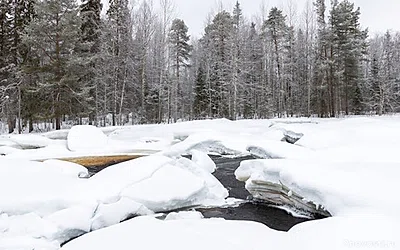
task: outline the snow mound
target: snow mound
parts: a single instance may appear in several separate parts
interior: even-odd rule
[[[71,151],[77,152],[82,151],[87,152],[99,150],[106,148],[108,143],[108,139],[106,135],[99,129],[94,126],[84,125],[76,126],[72,127],[67,136],[68,148]]]
[[[166,216],[165,220],[188,220],[199,219],[203,219],[204,217],[201,212],[193,211],[182,211],[180,212],[174,212],[170,213]]]

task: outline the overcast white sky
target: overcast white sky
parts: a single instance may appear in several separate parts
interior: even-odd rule
[[[387,29],[392,30],[400,31],[400,0],[349,0],[361,8],[361,22],[363,27],[368,27],[371,34],[378,32],[384,33]],[[190,35],[191,34],[198,37],[202,34],[207,16],[215,10],[218,10],[219,6],[222,4],[225,9],[231,11],[236,0],[174,0],[176,12],[177,16],[185,21],[189,28]],[[261,5],[263,0],[239,0],[245,16],[251,19],[253,15],[261,13]],[[288,0],[264,0],[265,5],[268,11],[272,7],[276,6],[284,9],[287,6]],[[311,2],[314,0],[291,0],[297,7],[299,15],[302,13],[307,1]],[[158,0],[153,0],[154,4],[158,2]],[[327,0],[325,1],[328,3],[331,1]]]

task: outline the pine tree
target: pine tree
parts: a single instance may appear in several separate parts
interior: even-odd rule
[[[283,52],[287,43],[288,31],[288,27],[286,23],[286,17],[281,10],[275,7],[270,10],[269,14],[268,19],[264,21],[263,28],[264,36],[266,36],[270,43],[273,51],[274,68],[276,69],[276,73],[273,75],[272,80],[274,101],[276,102],[277,112],[278,116],[280,116],[287,111],[287,98],[288,90],[283,82],[283,76],[282,78],[283,68]]]
[[[184,21],[179,19],[175,19],[172,23],[169,34],[169,40],[171,59],[171,66],[173,70],[175,79],[174,80],[173,95],[172,94],[173,102],[173,107],[174,121],[176,121],[178,117],[178,106],[181,102],[182,95],[181,76],[182,72],[181,71],[189,66],[188,62],[190,54],[192,47],[188,44],[190,37],[188,34],[188,29]]]

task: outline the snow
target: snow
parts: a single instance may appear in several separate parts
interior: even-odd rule
[[[62,250],[93,249],[101,250],[104,249],[117,249],[121,250],[134,248],[141,249],[191,249],[195,250],[214,249],[228,249],[232,250],[255,249],[265,249],[265,243],[259,239],[264,239],[272,230],[260,224],[249,222],[243,222],[225,221],[221,219],[214,219],[204,220],[196,218],[192,219],[162,221],[151,217],[140,217],[115,226],[111,227],[88,234],[63,246]],[[268,247],[273,248],[278,247],[278,245],[268,241]]]
[[[196,150],[192,150],[191,153],[192,157],[192,161],[198,165],[203,168],[210,173],[214,173],[216,169],[216,165],[210,158],[206,153]]]
[[[243,162],[240,167],[235,173],[237,178],[242,181],[246,181],[246,188],[252,191],[262,189],[263,182],[267,182],[272,183],[286,187],[293,193],[298,194],[305,199],[324,206],[332,215],[344,215],[356,208],[363,210],[365,209],[383,212],[385,214],[397,215],[400,208],[400,200],[390,196],[382,195],[391,190],[400,190],[400,183],[397,181],[400,170],[397,164],[390,164],[358,163],[354,162],[346,163],[334,163],[320,162],[313,160],[276,160],[256,160]]]
[[[122,193],[122,196],[130,198],[142,204],[151,210],[158,212],[174,210],[178,208],[189,206],[193,204],[197,196],[201,195],[201,191],[203,191],[204,184],[202,179],[196,177],[196,176],[189,172],[171,165],[167,165],[154,173],[151,178],[140,182],[133,186],[125,189]],[[156,189],[155,186],[159,186],[163,189]]]
[[[108,204],[101,204],[97,207],[96,214],[92,219],[91,227],[91,231],[97,230],[103,228],[117,224],[127,219],[132,216],[139,215],[146,215],[153,214],[153,212],[143,205],[128,198],[123,197],[118,201],[114,203]]]
[[[83,125],[77,126],[72,127],[68,134],[67,140],[68,142],[68,149],[73,152],[80,151],[89,151],[93,150],[93,151],[107,147],[108,139],[106,135],[99,129],[93,126],[87,125]]]
[[[126,219],[139,215],[147,215],[155,212],[166,211],[198,205],[223,204],[228,194],[225,188],[204,168],[186,158],[174,159],[159,155],[154,155],[114,165],[87,179],[79,178],[87,175],[87,169],[79,165],[58,160],[49,160],[41,162],[0,158],[0,232],[0,242],[4,239],[11,242],[22,237],[39,249],[43,242],[33,242],[34,239],[46,239],[50,245],[50,250],[54,243],[59,245],[71,239],[92,231],[117,224]],[[202,155],[202,160],[208,164],[211,160]]]
[[[290,144],[286,142],[276,141],[270,140],[266,140],[255,144],[249,145],[246,150],[253,155],[259,158],[268,159],[285,159],[289,158],[294,159],[307,159],[314,156],[314,151],[300,146]]]
[[[0,249],[59,249],[62,243],[81,234],[85,235],[65,245],[63,249],[159,249],[262,249],[266,247],[283,249],[345,249],[349,248],[374,249],[399,249],[400,199],[395,195],[399,189],[400,159],[397,152],[400,147],[400,116],[386,117],[360,117],[341,119],[315,119],[311,118],[231,121],[225,119],[185,122],[176,124],[132,126],[101,129],[90,126],[77,126],[69,130],[32,135],[0,136],[0,168]],[[271,198],[284,202],[280,208],[296,212],[288,203],[307,209],[325,208],[334,217],[297,225],[287,233],[278,232],[258,223],[215,219],[202,219],[201,214],[194,212],[169,213],[164,221],[146,215],[194,206],[223,206],[233,202],[227,198],[228,192],[212,174],[217,168],[209,157],[209,153],[236,156],[250,154],[263,159],[243,161],[235,176],[246,183],[246,187],[257,198],[269,198],[266,193],[271,187],[281,193]],[[136,154],[151,154],[146,157],[114,165],[87,179],[88,171],[83,166],[58,160],[78,156]],[[192,154],[192,160],[180,156]],[[136,217],[126,222],[119,222]],[[40,162],[30,160],[45,160]]]
[[[174,212],[170,213],[166,216],[165,220],[187,220],[202,219],[204,218],[202,214],[202,213],[195,211],[182,211],[180,212]]]
[[[237,179],[246,182],[246,188],[257,198],[276,202],[280,205],[286,205],[281,203],[294,203],[295,207],[305,208],[295,199],[302,196],[304,203],[311,202],[317,207],[321,206],[327,210],[334,216],[340,216],[365,212],[397,217],[400,206],[400,200],[391,195],[391,190],[400,190],[400,184],[397,179],[400,173],[400,159],[395,151],[400,147],[399,118],[359,117],[361,118],[319,120],[319,123],[281,123],[274,126],[304,134],[292,150],[284,149],[282,154],[280,147],[271,147],[268,142],[256,148],[260,152],[271,150],[276,154],[270,159],[246,161],[235,172]],[[269,190],[279,190],[282,194],[278,197],[268,194]]]
[[[11,135],[9,136],[9,140],[14,143],[20,148],[22,149],[41,148],[45,147],[49,145],[51,141],[47,138],[43,136],[39,135],[29,134],[31,135]]]
[[[57,168],[64,174],[82,178],[84,177],[88,177],[89,175],[88,169],[78,164],[70,162],[59,160],[47,160],[42,162],[46,165],[45,167],[49,167]]]
[[[399,249],[399,232],[395,223],[388,218],[372,216],[366,220],[362,217],[335,217],[318,221],[307,222],[296,226],[287,233],[275,231],[259,223],[242,221],[228,221],[221,219],[201,219],[196,216],[189,218],[183,216],[179,219],[161,221],[152,217],[139,217],[121,224],[87,234],[65,245],[62,249],[67,250],[90,249],[130,249],[134,248],[151,250],[162,249],[174,249],[178,250],[191,249],[228,249],[232,250],[253,249],[300,249],[308,249],[315,250],[324,249],[331,250],[355,248],[364,249]]]

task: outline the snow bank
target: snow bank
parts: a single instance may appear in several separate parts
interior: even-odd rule
[[[241,166],[236,170],[235,174],[237,179],[242,181],[246,181],[246,188],[257,198],[274,201],[279,205],[286,203],[299,205],[294,199],[296,195],[306,199],[304,201],[311,201],[316,205],[322,205],[333,215],[344,215],[354,209],[378,211],[384,214],[396,215],[400,207],[400,199],[391,199],[384,194],[391,190],[396,190],[400,189],[400,184],[397,180],[397,177],[400,173],[400,169],[397,164],[351,163],[336,163],[320,162],[313,160],[254,160],[242,162]],[[279,196],[274,196],[274,189],[280,192]],[[285,198],[290,200],[282,201]],[[299,208],[308,209],[303,207]]]
[[[261,224],[251,222],[225,221],[220,219],[198,220],[200,219],[170,220],[163,221],[149,217],[139,217],[121,224],[88,234],[68,243],[62,248],[63,250],[94,249],[100,250],[105,249],[120,249],[118,250],[130,249],[134,246],[139,249],[168,249],[185,250],[189,248],[194,250],[215,249],[228,249],[232,250],[255,249],[265,249],[265,242],[259,239],[266,239],[273,231]],[[276,243],[268,241],[268,247],[273,248],[280,246]]]
[[[94,249],[130,249],[134,246],[140,249],[174,249],[178,250],[195,249],[228,249],[232,250],[255,249],[266,249],[266,248],[287,250],[292,249],[304,249],[317,250],[324,249],[331,250],[356,248],[361,249],[399,249],[400,235],[396,223],[385,217],[371,216],[366,220],[362,217],[335,217],[324,220],[307,222],[296,226],[287,233],[275,231],[259,223],[242,221],[228,221],[221,219],[212,219],[186,218],[184,215],[182,219],[162,221],[151,217],[142,217],[131,220],[118,225],[90,233],[66,244],[62,249],[67,250]]]
[[[57,164],[51,167],[47,164],[22,160],[12,160],[0,158],[0,211],[12,215],[18,215],[33,212],[41,216],[49,214],[68,207],[77,202],[73,195],[74,190],[78,190],[83,182],[79,179],[77,174],[73,176],[69,173],[65,173],[65,168]],[[70,187],[74,187],[73,191]]]
[[[188,249],[265,249],[266,243],[270,248],[289,249],[339,249],[358,247],[383,249],[399,247],[397,228],[400,203],[395,194],[399,187],[398,180],[400,159],[397,152],[400,147],[400,118],[373,117],[368,118],[334,119],[286,119],[232,122],[227,120],[197,121],[166,125],[154,125],[108,128],[104,130],[88,126],[79,126],[73,129],[37,137],[21,137],[13,141],[8,137],[0,137],[0,153],[6,154],[0,158],[0,249],[57,249],[61,242],[86,232],[98,230],[66,245],[63,249],[120,249],[136,247],[148,249]],[[199,215],[185,214],[169,214],[169,221],[161,221],[154,218],[137,218],[117,226],[111,226],[135,215],[145,215],[186,206],[226,204],[227,190],[211,174],[216,168],[206,153],[241,155],[249,152],[263,158],[282,158],[273,160],[260,160],[244,162],[236,172],[237,178],[246,182],[246,186],[255,197],[308,209],[319,210],[321,205],[332,214],[334,218],[299,225],[286,234],[273,231],[260,224],[219,220],[199,220]],[[129,153],[138,151],[158,154],[113,166],[102,171],[89,179],[81,179],[87,172],[83,167],[58,161],[32,162],[12,159],[48,159],[79,156]],[[181,158],[181,154],[192,154],[193,160]],[[21,150],[33,146],[38,149]],[[296,145],[282,142],[288,140]]]
[[[315,153],[311,150],[300,146],[290,144],[286,142],[268,140],[266,141],[256,143],[258,144],[248,145],[247,149],[251,154],[259,158],[266,159],[283,159],[287,158],[292,159],[308,159],[311,157],[315,157]]]
[[[76,164],[55,160],[50,160],[43,162],[35,162],[23,160],[0,159],[0,243],[4,237],[10,243],[22,237],[33,247],[40,249],[42,242],[33,239],[46,239],[50,247],[56,246],[83,234],[119,223],[124,220],[139,215],[147,215],[155,212],[166,211],[197,205],[221,204],[225,202],[227,191],[208,171],[210,159],[206,159],[207,155],[198,154],[202,157],[198,163],[206,163],[205,167],[186,159],[173,159],[158,155],[140,158],[112,166],[87,179],[79,178],[88,174],[84,167]]]

